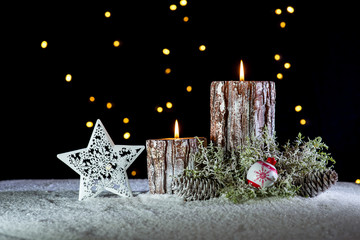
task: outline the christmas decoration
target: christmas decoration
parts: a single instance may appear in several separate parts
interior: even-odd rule
[[[265,127],[261,135],[247,139],[245,143],[234,150],[228,151],[222,147],[216,146],[211,142],[207,148],[201,146],[193,158],[192,169],[189,168],[184,171],[186,175],[194,176],[195,178],[216,180],[222,186],[220,190],[227,198],[235,203],[240,203],[250,199],[268,197],[274,196],[279,197],[290,197],[298,195],[300,186],[295,183],[296,179],[303,178],[308,174],[316,171],[323,172],[331,170],[332,166],[328,166],[330,162],[335,163],[331,155],[324,150],[328,149],[327,145],[323,143],[320,137],[310,140],[304,141],[304,137],[300,133],[293,143],[288,142],[281,148],[276,140],[275,133],[273,136]],[[276,166],[278,178],[272,185],[265,188],[255,188],[247,182],[247,174],[252,165],[259,161],[274,157],[277,161]]]
[[[307,174],[304,178],[299,179],[296,181],[296,185],[301,186],[300,188],[299,195],[306,197],[306,196],[313,197],[314,197],[327,190],[338,181],[338,174],[333,170],[326,170],[328,171],[320,172],[316,172]]]
[[[183,198],[187,201],[198,200],[206,200],[220,196],[221,186],[219,182],[213,179],[205,178],[195,178],[192,176],[187,176],[184,174],[182,174],[172,180],[172,188],[175,194]]]
[[[262,161],[259,161],[252,165],[248,171],[247,176],[247,180],[249,184],[257,188],[261,188],[268,187],[274,184],[278,177],[277,171],[275,167],[273,166],[277,163],[276,162],[275,158],[268,158],[266,162]]]
[[[121,196],[132,196],[132,192],[129,185],[126,170],[140,154],[144,150],[144,146],[115,145],[100,120],[97,120],[89,143],[87,148],[60,154],[57,157],[80,175],[80,181],[79,200],[82,200],[96,196],[103,191],[106,190]]]

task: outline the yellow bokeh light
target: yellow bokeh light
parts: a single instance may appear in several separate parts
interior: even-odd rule
[[[206,50],[206,46],[205,45],[201,45],[200,47],[199,45],[199,50],[201,51],[205,51]]]
[[[301,105],[297,105],[295,108],[296,113],[297,112],[300,112],[302,110],[302,106]]]
[[[294,8],[292,6],[288,6],[287,9],[288,12],[290,13],[294,13]]]
[[[124,125],[125,124],[129,123],[129,118],[124,118],[123,121]]]
[[[276,9],[275,12],[275,14],[280,15],[281,15],[282,11],[281,9]]]
[[[69,82],[72,80],[72,75],[71,74],[67,74],[65,77],[65,79],[68,83]]]
[[[287,62],[287,63],[284,64],[284,67],[285,69],[289,69],[291,66],[291,64]]]
[[[186,6],[187,4],[187,0],[181,0],[180,3],[181,6]]]
[[[134,169],[131,173],[132,176],[136,176],[137,174],[137,173]]]
[[[281,28],[285,28],[286,27],[286,23],[285,22],[281,22],[280,25]]]
[[[107,109],[111,109],[113,106],[114,105],[110,102],[109,101],[106,105]]]
[[[86,121],[86,125],[88,128],[92,128],[93,126],[93,122],[92,121],[88,121],[87,123]]]
[[[171,68],[166,68],[165,70],[165,74],[170,74],[171,72]]]
[[[111,13],[108,11],[105,12],[105,17],[108,18],[111,16]]]
[[[167,108],[170,109],[174,106],[173,105],[171,102],[167,102],[166,105]]]
[[[300,122],[301,125],[305,125],[306,124],[306,120],[305,119],[301,119]]]
[[[357,184],[360,184],[360,179],[358,179],[354,182]]]
[[[47,41],[42,41],[41,46],[42,48],[46,48],[48,45]]]
[[[183,19],[184,22],[188,22],[189,21],[189,17],[187,16],[186,15]]]
[[[170,50],[166,48],[164,48],[163,51],[162,51],[164,55],[169,55],[170,54]]]
[[[158,113],[162,113],[163,112],[163,108],[161,107],[157,107],[157,109],[156,109]]]
[[[279,54],[275,54],[274,57],[275,60],[278,61],[282,58],[281,57]]]
[[[283,74],[282,73],[278,73],[277,76],[277,77],[279,80],[283,79]]]
[[[90,96],[89,100],[90,102],[94,102],[95,101],[95,97],[91,96]]]
[[[125,132],[123,136],[125,140],[126,139],[129,139],[130,137],[130,133],[129,132]]]
[[[192,90],[192,86],[187,86],[186,90],[187,92],[191,92]]]
[[[170,10],[173,11],[177,10],[177,5],[173,4],[171,5],[170,6]]]
[[[120,46],[120,42],[117,40],[113,42],[114,47],[119,47]]]

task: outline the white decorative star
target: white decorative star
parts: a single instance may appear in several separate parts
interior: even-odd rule
[[[57,157],[80,175],[80,181],[79,200],[82,200],[96,196],[103,191],[106,190],[121,196],[132,196],[132,192],[128,182],[128,178],[126,172],[128,168],[140,154],[144,150],[145,146],[138,146],[116,145],[113,142],[100,120],[97,120],[89,143],[87,147],[79,150],[58,154]]]

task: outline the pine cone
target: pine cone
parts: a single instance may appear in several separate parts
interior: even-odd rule
[[[205,178],[196,178],[188,176],[183,174],[173,179],[172,186],[174,193],[183,198],[187,201],[200,200],[207,200],[215,197],[219,197],[220,195],[221,184],[217,181],[213,179]]]
[[[333,170],[327,170],[329,171],[321,172],[316,172],[307,174],[303,179],[298,179],[300,180],[296,181],[295,185],[300,186],[301,184],[299,195],[304,196],[314,197],[327,190],[338,181],[338,174]]]

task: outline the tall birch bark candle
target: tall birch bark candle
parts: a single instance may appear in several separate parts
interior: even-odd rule
[[[211,121],[210,140],[217,146],[221,146],[227,150],[231,151],[244,144],[247,137],[256,136],[262,133],[263,128],[266,126],[270,134],[274,134],[275,128],[275,100],[276,96],[275,83],[271,81],[244,81],[244,73],[242,61],[240,67],[240,81],[214,81],[211,85],[210,113],[211,117]]]
[[[155,194],[172,194],[172,178],[182,173],[184,169],[186,169],[189,164],[190,156],[198,151],[200,143],[198,139],[206,146],[208,141],[204,137],[194,138],[179,138],[179,130],[177,120],[175,126],[175,138],[151,139],[146,141],[147,157],[147,167],[150,193]]]

